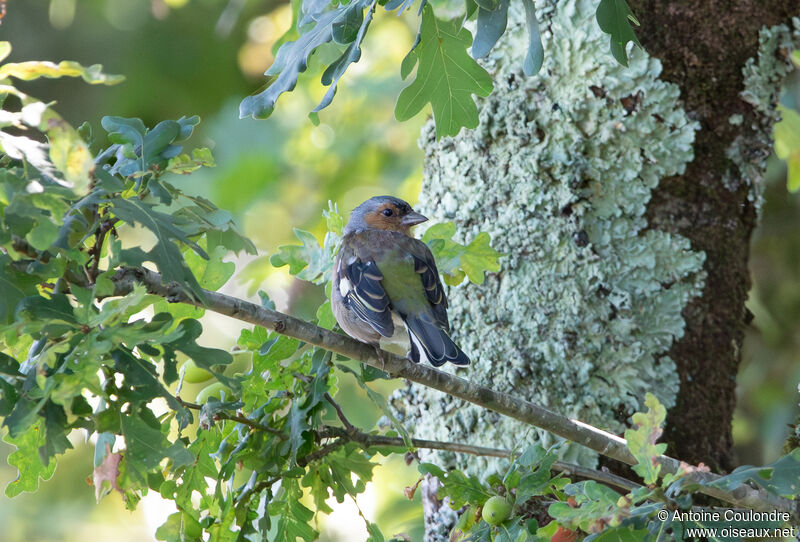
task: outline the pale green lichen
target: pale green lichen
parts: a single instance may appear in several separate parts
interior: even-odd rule
[[[723,178],[724,186],[732,191],[738,190],[740,186],[749,186],[748,199],[754,203],[759,215],[763,199],[767,161],[771,151],[773,126],[780,118],[777,108],[782,83],[787,74],[794,69],[789,56],[795,48],[800,47],[800,18],[794,17],[792,21],[793,31],[786,24],[762,28],[759,34],[759,47],[757,56],[749,58],[742,70],[744,81],[744,89],[741,93],[742,99],[753,107],[756,120],[751,131],[744,135],[737,137],[725,153],[734,166]]]
[[[455,339],[474,361],[462,374],[470,380],[524,398],[612,432],[623,432],[627,418],[640,407],[648,390],[667,406],[674,404],[679,384],[674,363],[665,353],[684,332],[683,307],[702,290],[704,253],[693,251],[687,238],[648,228],[645,211],[652,192],[662,178],[682,173],[693,156],[692,146],[697,123],[690,121],[680,104],[678,86],[659,80],[661,63],[637,48],[631,51],[629,68],[620,67],[608,53],[608,37],[599,30],[594,17],[597,1],[573,0],[536,3],[546,53],[540,75],[526,79],[521,72],[527,37],[519,5],[512,3],[508,30],[485,64],[496,84],[492,96],[481,101],[480,127],[437,142],[430,124],[420,139],[427,156],[420,207],[435,220],[455,220],[464,241],[488,231],[496,249],[505,254],[500,271],[480,286],[469,284],[449,289],[451,322]],[[419,437],[509,448],[534,442],[553,443],[551,435],[414,384],[396,394],[393,404]],[[490,460],[436,452],[432,458],[482,476],[497,465]],[[566,446],[564,456],[592,466],[597,455],[578,446]]]

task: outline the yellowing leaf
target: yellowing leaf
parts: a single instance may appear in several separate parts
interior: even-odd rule
[[[0,80],[10,77],[28,81],[40,78],[81,77],[86,83],[112,85],[124,81],[124,76],[106,74],[102,72],[102,66],[97,64],[85,67],[75,61],[63,61],[57,64],[49,61],[30,61],[19,63],[10,63],[0,66]]]
[[[6,41],[2,41],[1,43],[0,41],[0,61],[4,60],[10,53],[12,49],[11,46],[10,42]]]
[[[52,110],[48,109],[43,116],[42,123],[39,128],[46,133],[48,138],[50,159],[55,167],[62,173],[64,181],[79,195],[83,195],[87,193],[91,179],[90,175],[94,168],[94,159],[86,143],[77,131]]]
[[[43,465],[39,457],[38,448],[45,443],[45,431],[43,418],[39,418],[37,422],[16,438],[6,435],[5,442],[15,445],[18,449],[8,456],[8,464],[18,469],[18,477],[9,483],[5,491],[5,495],[10,498],[18,495],[24,491],[33,492],[37,490],[39,485],[39,478],[47,480],[53,475],[56,465],[55,458],[50,458],[47,465]]]
[[[651,484],[657,481],[661,466],[654,459],[665,452],[667,444],[655,444],[663,431],[662,426],[666,418],[666,409],[653,394],[647,393],[645,403],[648,409],[645,413],[635,413],[632,418],[634,429],[628,429],[624,435],[629,449],[637,460],[637,465],[633,466],[634,471],[641,476],[646,484]]]

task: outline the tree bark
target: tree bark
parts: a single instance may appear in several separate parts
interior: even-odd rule
[[[631,1],[631,7],[643,26],[637,31],[646,52],[631,49],[629,67],[618,66],[608,52],[608,37],[597,29],[595,0],[536,2],[546,57],[540,75],[526,79],[521,72],[527,36],[519,6],[511,3],[508,30],[484,62],[494,81],[493,95],[479,101],[481,111],[479,128],[436,142],[430,124],[420,138],[426,157],[420,207],[435,220],[453,221],[467,242],[480,231],[490,232],[494,247],[506,255],[500,272],[479,286],[463,285],[449,290],[454,337],[474,360],[465,377],[523,397],[612,432],[621,433],[650,390],[670,408],[666,437],[672,453],[685,461],[704,462],[717,471],[731,468],[731,428],[737,371],[746,320],[745,302],[750,283],[747,262],[749,238],[756,223],[780,84],[790,67],[787,55],[800,36],[800,20],[790,20],[796,1],[691,2]],[[411,385],[396,395],[394,407],[419,436],[514,447],[537,441],[549,446],[554,440],[543,432],[532,434],[511,422],[480,412],[458,400]],[[481,476],[503,465],[496,460],[466,462],[444,452],[428,458]],[[567,446],[562,452],[571,460],[593,465],[597,458]],[[428,529],[428,541],[443,534]]]
[[[705,252],[708,277],[702,296],[691,301],[683,312],[686,323],[685,336],[671,347],[670,356],[676,363],[681,385],[675,406],[669,411],[665,436],[672,454],[692,463],[704,462],[716,470],[727,470],[733,467],[731,425],[735,403],[736,376],[741,358],[741,349],[748,318],[745,304],[750,286],[748,259],[750,237],[758,221],[765,162],[772,146],[771,131],[782,78],[790,51],[779,41],[776,49],[762,52],[775,58],[764,58],[759,67],[767,83],[766,93],[753,101],[743,70],[748,60],[758,55],[760,30],[782,24],[792,27],[791,17],[800,15],[800,8],[795,0],[755,0],[731,2],[704,0],[665,2],[661,0],[631,0],[630,5],[642,25],[637,34],[648,53],[661,59],[664,69],[661,78],[678,85],[689,114],[701,124],[694,145],[695,157],[683,174],[662,179],[649,204],[647,216],[650,227],[679,234],[691,240],[692,247]],[[736,155],[729,157],[729,149],[737,149]]]

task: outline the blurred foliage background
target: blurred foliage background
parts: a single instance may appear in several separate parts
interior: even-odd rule
[[[393,117],[394,102],[402,86],[398,65],[413,42],[417,22],[414,9],[400,17],[380,12],[368,36],[361,61],[347,71],[332,106],[322,112],[316,127],[306,117],[324,93],[314,60],[296,90],[280,99],[274,115],[267,121],[238,120],[238,102],[264,83],[263,73],[272,61],[272,46],[292,22],[289,4],[265,0],[10,0],[0,36],[14,45],[10,60],[75,60],[87,65],[101,62],[108,73],[125,74],[127,82],[113,87],[88,86],[76,80],[41,81],[20,85],[33,96],[58,101],[56,109],[75,126],[87,120],[97,129],[102,115],[140,117],[148,125],[197,113],[203,120],[192,142],[211,147],[218,165],[172,181],[185,190],[205,196],[234,213],[245,234],[257,244],[260,256],[239,262],[239,271],[222,291],[235,295],[252,296],[258,287],[267,290],[280,309],[308,318],[324,295],[318,288],[290,280],[285,268],[273,269],[267,260],[280,244],[292,242],[293,226],[322,234],[321,210],[333,199],[345,213],[372,194],[391,193],[415,202],[421,184],[422,154],[415,143],[424,117],[400,124]],[[786,165],[773,157],[762,222],[754,238],[751,259],[754,283],[748,308],[756,315],[748,334],[739,381],[739,406],[733,426],[739,462],[757,464],[775,460],[797,415],[800,342],[800,197],[786,191]],[[74,434],[75,449],[62,458],[53,479],[42,484],[39,492],[10,500],[0,495],[0,518],[4,541],[152,541],[155,530],[171,511],[157,495],[148,495],[134,513],[127,512],[116,493],[95,505],[94,490],[85,480],[92,470],[92,447]],[[408,502],[402,489],[416,480],[416,469],[398,461],[388,462],[376,472],[376,481],[357,504],[387,534],[406,533],[414,540],[421,540],[422,518],[419,497]],[[361,540],[366,535],[354,504],[335,504],[324,528],[328,540]],[[347,377],[340,380],[339,398],[351,420],[369,428],[380,414]],[[204,317],[204,345],[233,346],[239,333],[240,324],[209,314]],[[794,77],[786,87],[784,106],[800,108],[800,77]],[[16,474],[4,461],[11,448],[0,442],[0,485],[5,486]],[[387,382],[380,391],[390,393],[393,384]],[[189,397],[203,385],[183,393]]]

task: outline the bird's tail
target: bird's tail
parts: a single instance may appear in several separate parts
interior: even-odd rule
[[[407,317],[406,322],[411,345],[410,358],[415,364],[421,361],[427,361],[436,367],[442,366],[447,361],[459,366],[469,365],[471,359],[454,343],[445,330],[441,329],[433,323],[428,321],[424,317]]]

